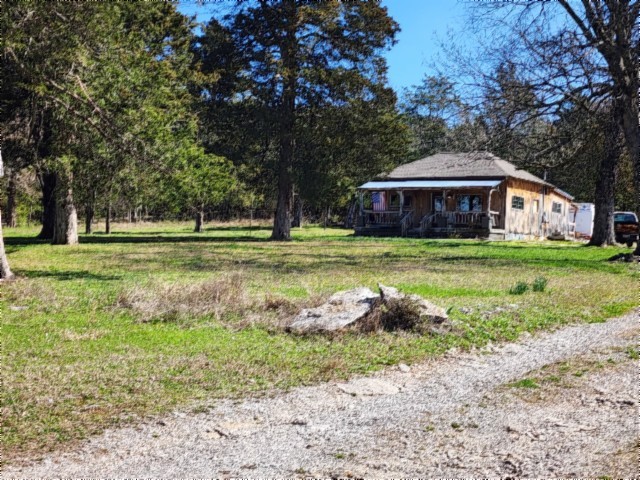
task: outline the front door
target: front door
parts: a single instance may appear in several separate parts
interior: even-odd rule
[[[433,196],[433,211],[437,212],[441,212],[445,210],[444,197],[441,195],[436,195],[438,196]]]

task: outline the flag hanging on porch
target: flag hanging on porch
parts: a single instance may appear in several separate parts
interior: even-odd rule
[[[382,211],[386,210],[386,202],[385,193],[383,192],[372,192],[372,198],[373,210],[376,211]]]

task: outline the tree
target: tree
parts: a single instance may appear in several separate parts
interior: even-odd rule
[[[13,278],[14,276],[10,269],[5,250],[2,230],[1,207],[0,205],[0,280],[8,280]],[[0,177],[4,177],[4,168],[2,158],[0,154]]]
[[[412,133],[412,143],[410,156],[407,160],[422,158],[447,148],[450,130],[459,123],[461,114],[464,107],[456,91],[453,82],[444,76],[425,76],[421,84],[414,86],[410,89],[405,89],[402,108],[406,121]]]
[[[538,140],[529,143],[527,163],[540,165],[555,162],[566,155],[556,155],[571,146],[577,151],[582,147],[570,136],[557,136],[556,121],[568,110],[580,108],[589,116],[610,110],[624,135],[627,150],[638,167],[638,145],[640,134],[638,123],[638,72],[637,59],[640,48],[640,33],[637,22],[640,11],[640,3],[634,0],[582,0],[578,2],[559,1],[557,2],[484,2],[474,5],[473,22],[481,28],[484,39],[490,39],[476,53],[477,60],[464,64],[468,78],[474,77],[469,83],[483,90],[497,84],[496,65],[508,62],[512,65],[520,80],[518,84],[511,84],[510,89],[520,95],[532,94],[532,102],[517,102],[530,110],[520,124],[540,125]],[[599,182],[594,201],[602,209],[613,209],[614,185],[605,185]],[[615,175],[609,174],[618,168],[603,150],[600,178],[615,182]],[[635,169],[637,201],[640,202],[640,168]],[[598,216],[598,222],[611,218],[611,211]],[[589,139],[576,131],[576,137],[588,143]],[[605,150],[622,152],[611,144]],[[487,73],[487,66],[494,71]],[[612,224],[603,228],[613,229]],[[608,233],[605,238],[613,238]]]
[[[26,139],[43,188],[43,236],[58,242],[63,238],[73,241],[74,235],[58,235],[76,222],[73,200],[75,169],[85,174],[99,167],[105,167],[104,175],[96,175],[109,184],[128,163],[135,162],[157,169],[173,155],[171,146],[175,139],[194,132],[195,118],[191,111],[192,98],[187,89],[191,56],[189,49],[192,37],[190,20],[177,12],[173,4],[163,2],[148,5],[143,10],[133,4],[108,2],[92,3],[44,3],[31,4],[14,3],[3,9],[2,22],[6,36],[3,53],[4,66],[13,73],[11,90],[22,93],[22,102],[7,102],[10,122],[32,126]],[[90,147],[102,144],[102,162],[95,162]],[[112,186],[106,185],[101,190],[110,191]],[[66,158],[74,158],[72,162],[61,161]],[[56,199],[63,203],[56,207]]]
[[[199,233],[203,231],[205,208],[220,203],[228,192],[234,187],[234,180],[232,174],[232,164],[224,158],[205,153],[202,147],[192,145],[183,149],[181,153],[180,164],[176,166],[176,177],[179,188],[178,193],[181,204],[187,206],[195,214],[195,232]]]
[[[294,0],[282,0],[275,2],[259,1],[242,3],[234,14],[225,20],[237,51],[242,53],[243,74],[246,80],[241,95],[264,114],[269,132],[263,152],[267,154],[273,148],[277,156],[275,166],[277,197],[272,239],[287,241],[290,237],[290,215],[292,190],[301,162],[296,160],[296,144],[301,134],[300,111],[315,106],[344,104],[355,98],[370,100],[378,95],[385,82],[386,67],[380,52],[391,44],[398,29],[397,25],[387,14],[386,9],[375,2],[343,2],[301,3]]]

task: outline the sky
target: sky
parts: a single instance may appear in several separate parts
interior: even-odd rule
[[[403,88],[418,84],[425,75],[434,71],[430,67],[437,57],[440,51],[439,43],[447,37],[447,30],[460,31],[464,22],[465,5],[470,1],[450,0],[383,0],[383,5],[387,7],[391,16],[399,23],[401,30],[397,37],[397,43],[385,54],[389,69],[388,76],[390,85],[400,93]],[[218,9],[224,6],[224,0],[198,6],[194,0],[180,0],[179,10],[186,14],[195,15],[198,22],[206,22],[211,16],[213,8]]]

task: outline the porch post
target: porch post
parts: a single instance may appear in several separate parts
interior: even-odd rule
[[[404,201],[403,190],[398,190],[399,196],[399,216],[401,219],[403,212]]]

